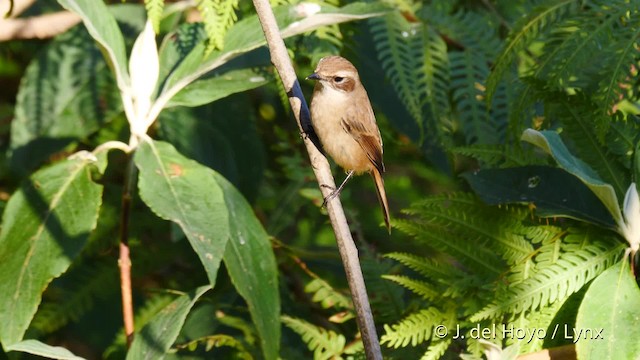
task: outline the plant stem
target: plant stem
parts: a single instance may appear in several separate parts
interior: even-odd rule
[[[132,293],[131,278],[131,267],[130,250],[128,240],[130,212],[133,187],[134,187],[136,175],[136,168],[133,159],[133,154],[129,153],[127,168],[125,174],[124,186],[122,195],[121,210],[120,231],[119,258],[118,262],[120,270],[122,304],[124,328],[127,342],[127,347],[130,347],[133,340],[134,330],[134,325]]]
[[[310,158],[311,164],[319,184],[328,185],[319,187],[325,198],[331,193],[330,188],[335,188],[335,182],[331,174],[329,163],[316,146],[317,140],[310,124],[310,114],[286,48],[268,0],[253,0],[268,46],[271,55],[271,59],[281,79],[288,96],[292,110],[303,135],[304,143]],[[327,209],[336,237],[337,243],[345,270],[357,316],[357,321],[361,334],[367,359],[382,359],[381,351],[361,269],[358,256],[358,251],[352,238],[340,200],[338,196],[327,203]]]

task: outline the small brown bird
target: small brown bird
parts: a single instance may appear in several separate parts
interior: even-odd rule
[[[389,211],[382,175],[385,169],[383,162],[383,146],[381,137],[367,93],[360,80],[357,70],[352,63],[340,56],[329,56],[321,59],[316,67],[315,72],[306,78],[317,81],[314,90],[311,103],[311,120],[315,131],[326,153],[330,155],[336,163],[347,171],[348,175],[341,185],[328,196],[325,202],[338,195],[346,183],[353,175],[367,172],[371,174],[375,183],[378,197],[382,207],[385,223],[390,233]]]

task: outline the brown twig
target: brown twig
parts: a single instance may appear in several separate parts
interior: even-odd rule
[[[328,185],[319,187],[325,198],[330,194],[330,188],[335,188],[335,183],[327,160],[314,144],[313,135],[311,131],[309,110],[302,92],[286,48],[268,0],[253,0],[268,46],[272,61],[280,77],[289,98],[290,105],[304,139],[304,143],[310,158],[311,164],[319,184]],[[382,359],[380,347],[374,322],[358,257],[358,251],[353,241],[339,197],[335,197],[327,203],[327,211],[336,236],[337,243],[345,270],[357,316],[357,322],[362,336],[365,352],[368,359]]]
[[[15,19],[4,19],[0,18],[0,42],[5,41],[21,39],[44,39],[53,37],[68,30],[70,28],[79,23],[81,19],[77,14],[66,11],[53,13],[34,17]]]
[[[118,262],[120,270],[122,306],[124,327],[127,343],[127,347],[130,347],[133,340],[134,332],[134,317],[132,296],[131,273],[131,265],[130,250],[128,240],[131,203],[133,187],[135,183],[136,169],[133,159],[133,154],[129,154],[127,169],[125,175],[124,186],[122,195],[121,210],[120,231],[119,258]]]

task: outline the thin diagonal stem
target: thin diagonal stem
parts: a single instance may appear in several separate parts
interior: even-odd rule
[[[268,0],[253,0],[269,49],[272,61],[281,79],[289,98],[290,104],[299,127],[303,135],[305,145],[315,174],[321,190],[325,198],[330,195],[330,188],[335,188],[335,183],[327,160],[314,144],[314,135],[311,130],[309,110],[302,92],[286,48]],[[375,326],[358,257],[358,252],[350,232],[339,197],[336,197],[327,202],[327,209],[334,231],[349,285],[357,316],[357,322],[361,333],[367,359],[381,360],[382,356]]]

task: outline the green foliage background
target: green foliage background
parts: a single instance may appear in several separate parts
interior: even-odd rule
[[[323,55],[342,54],[356,65],[374,106],[384,142],[387,184],[394,229],[390,237],[385,231],[373,184],[367,176],[352,180],[341,196],[358,247],[385,359],[480,358],[493,348],[505,358],[555,347],[570,347],[582,359],[639,358],[640,292],[631,271],[636,268],[623,227],[640,220],[624,199],[638,174],[638,40],[640,36],[640,1],[526,1],[371,1],[365,4],[334,0],[321,3],[364,14],[367,9],[386,9],[382,16],[318,28],[285,40],[305,93],[310,96],[313,84],[303,81]],[[144,160],[184,165],[212,183],[197,182],[189,188],[206,185],[202,202],[221,204],[229,243],[268,237],[275,259],[282,314],[257,314],[246,294],[266,291],[257,283],[243,291],[242,269],[229,253],[216,253],[216,263],[209,266],[186,222],[206,222],[208,213],[175,213],[174,202],[154,203],[153,196],[168,191],[150,186],[135,195],[129,219],[137,337],[160,337],[164,358],[269,358],[259,322],[282,321],[282,341],[271,348],[283,359],[312,358],[320,359],[363,358],[363,351],[334,238],[297,127],[290,114],[286,95],[271,67],[266,49],[247,40],[259,35],[250,1],[201,0],[188,10],[160,0],[140,4],[109,5],[129,50],[148,16],[158,36],[161,80],[158,95],[188,74],[188,61],[205,62],[235,51],[238,56],[198,78],[169,101],[148,134],[157,141],[141,147],[136,156],[142,183],[155,172]],[[117,255],[122,193],[127,157],[115,151],[100,157],[95,168],[84,160],[66,166],[62,159],[112,140],[128,142],[129,130],[118,92],[118,83],[98,46],[82,25],[47,41],[10,41],[0,48],[0,153],[0,207],[5,213],[0,244],[0,262],[14,257],[14,249],[2,246],[18,236],[9,199],[29,198],[29,189],[75,166],[103,190],[85,207],[99,208],[95,225],[89,215],[65,264],[38,263],[51,274],[35,314],[19,310],[22,317],[33,316],[23,338],[63,347],[84,358],[122,359],[128,356],[121,318]],[[4,358],[28,357],[33,342],[11,347],[16,339],[3,338]],[[602,341],[575,338],[566,328],[604,328]],[[547,335],[521,340],[503,329],[543,329]],[[59,10],[59,5],[38,2],[31,15]],[[483,339],[472,336],[474,328],[499,329]],[[268,251],[263,247],[247,256],[257,263]],[[162,337],[162,322],[169,319],[173,336]],[[298,6],[277,13],[286,22]],[[273,5],[299,5],[297,1],[271,1]],[[131,355],[146,345],[134,342]],[[202,22],[185,22],[196,13]],[[458,327],[465,338],[452,337]],[[73,209],[59,214],[74,217]]]

